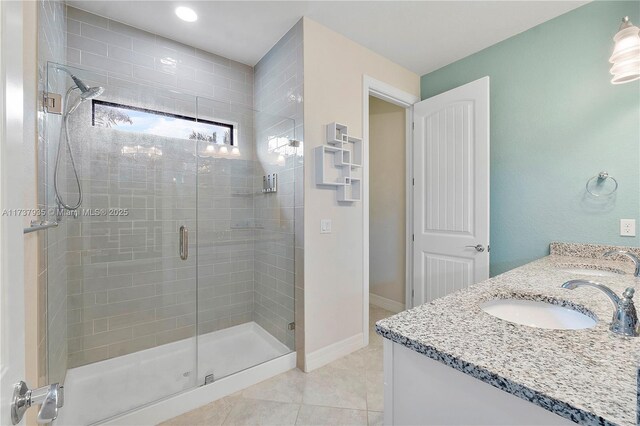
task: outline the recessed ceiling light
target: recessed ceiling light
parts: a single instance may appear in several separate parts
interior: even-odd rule
[[[198,17],[196,13],[193,9],[186,7],[182,6],[175,8],[175,12],[178,17],[183,20],[187,22],[195,22],[198,18]]]

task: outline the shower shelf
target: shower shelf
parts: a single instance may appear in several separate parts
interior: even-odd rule
[[[348,126],[334,122],[326,125],[326,145],[322,145],[315,148],[316,176],[316,184],[320,186],[335,187],[337,191],[337,199],[341,202],[351,202],[360,201],[362,197],[362,190],[361,179],[357,176],[352,176],[362,168],[362,139],[348,135]]]

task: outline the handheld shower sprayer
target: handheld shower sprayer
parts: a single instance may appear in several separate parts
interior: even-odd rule
[[[79,78],[66,68],[62,66],[56,66],[57,69],[63,71],[68,74],[75,84],[76,85],[69,90],[74,90],[76,87],[80,92],[79,97],[74,103],[68,110],[67,114],[72,114],[78,107],[82,102],[99,97],[104,91],[104,88],[98,86],[92,87],[88,86]]]
[[[79,78],[66,68],[57,64],[56,69],[67,73],[73,81],[75,85],[70,87],[66,92],[63,106],[66,110],[63,114],[63,124],[61,127],[61,136],[58,143],[57,152],[54,170],[54,190],[59,208],[71,211],[76,211],[82,203],[83,197],[81,185],[70,142],[70,136],[68,126],[68,121],[69,117],[84,101],[96,98],[104,92],[104,88],[99,86],[93,87],[88,86]],[[62,134],[63,130],[67,148],[69,152],[69,156],[75,179],[78,190],[78,201],[73,205],[66,203],[59,189],[58,180],[58,175],[62,149]],[[80,91],[80,94],[73,104],[69,106],[70,95],[76,89]]]

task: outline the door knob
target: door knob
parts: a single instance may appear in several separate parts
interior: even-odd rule
[[[485,250],[484,246],[480,244],[478,244],[474,246],[472,245],[464,246],[467,248],[473,248],[478,252],[484,252]]]

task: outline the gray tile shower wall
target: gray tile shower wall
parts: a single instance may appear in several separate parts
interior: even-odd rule
[[[71,129],[77,141],[84,141],[76,153],[85,193],[84,211],[112,208],[128,210],[125,216],[82,215],[70,224],[68,230],[68,328],[69,366],[73,367],[126,354],[195,335],[196,264],[195,255],[181,261],[178,250],[178,229],[181,224],[193,230],[196,226],[196,141],[90,126],[91,111],[88,105],[81,108],[73,119]],[[154,147],[153,154],[128,153],[130,147]]]
[[[293,350],[301,330],[301,319],[294,317],[295,307],[301,305],[302,283],[295,278],[294,258],[302,256],[302,239],[294,236],[302,230],[302,147],[288,146],[289,139],[302,139],[302,22],[298,23],[257,65],[254,91],[254,68],[68,6],[67,61],[89,83],[106,87],[102,100],[150,109],[237,124],[237,144],[227,153],[207,142],[172,138],[93,127],[89,102],[80,107],[71,124],[85,195],[84,209],[111,207],[129,208],[129,217],[84,217],[69,220],[67,257],[68,271],[68,361],[71,368],[204,333],[254,321]],[[177,255],[179,225],[183,224],[190,228],[190,259],[182,262]],[[262,175],[279,174],[279,188],[276,194],[262,194]],[[73,176],[67,168],[67,184],[73,188]],[[297,332],[289,330],[288,323],[298,322]]]
[[[290,348],[302,351],[304,342],[303,305],[303,274],[301,269],[303,256],[303,141],[303,42],[302,19],[255,65],[255,87],[254,94],[256,110],[294,120],[294,133],[290,134],[282,123],[264,122],[256,124],[256,169],[255,184],[258,189],[262,187],[262,176],[274,173],[279,174],[279,188],[276,194],[257,195],[255,199],[256,221],[261,223],[265,229],[257,231],[255,265],[256,288],[255,295],[255,321]],[[285,138],[295,139],[300,142],[298,147],[287,146]],[[288,328],[288,323],[296,321],[295,331]]]
[[[253,107],[253,68],[231,60],[145,31],[71,7],[67,7],[67,62],[78,67],[105,73],[110,86],[128,88],[132,82],[146,85],[152,88],[176,89],[180,92]]]
[[[100,217],[80,216],[69,229],[68,343],[69,347],[69,366],[73,367],[126,354],[195,335],[196,331],[205,333],[254,320],[254,260],[253,197],[254,151],[253,71],[251,67],[68,6],[68,64],[77,66],[83,78],[106,89],[101,99],[108,101],[166,112],[230,121],[238,124],[238,151],[231,155],[208,151],[206,142],[92,127],[89,103],[82,106],[71,122],[86,196],[83,208],[94,209],[109,207],[129,208],[129,215],[124,217]],[[185,224],[190,230],[190,258],[185,262],[178,258],[178,227]],[[153,148],[154,155],[144,155],[131,150],[136,147]]]
[[[62,222],[59,227],[45,232],[37,232],[38,244],[38,368],[39,385],[64,381],[67,365],[66,329],[67,325],[66,270],[66,222]],[[69,86],[65,76],[48,75],[48,62],[63,62],[66,54],[66,23],[64,2],[56,0],[40,0],[38,4],[38,85],[39,99],[43,99],[44,92],[63,92]],[[59,141],[61,121],[59,116],[46,114],[40,102],[38,118],[38,208],[47,210],[56,206],[52,183],[53,160]],[[56,218],[47,217],[52,221]]]

